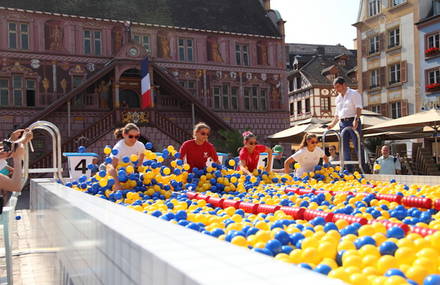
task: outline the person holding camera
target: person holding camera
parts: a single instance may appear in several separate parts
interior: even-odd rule
[[[6,160],[12,157],[14,166],[12,171],[6,175],[4,173],[0,173],[0,190],[11,192],[16,192],[21,191],[22,187],[21,178],[22,180],[22,173],[23,161],[25,153],[24,145],[32,140],[33,136],[32,132],[28,129],[23,130],[17,130],[13,132],[8,140],[3,140],[0,147],[0,165],[3,165],[3,169],[7,166]]]

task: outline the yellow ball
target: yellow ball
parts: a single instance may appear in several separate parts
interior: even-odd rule
[[[171,172],[172,171],[168,168],[164,168],[163,171],[163,172],[165,175],[169,175]]]
[[[247,247],[248,243],[245,237],[241,236],[235,236],[231,241],[231,243],[238,246]]]
[[[230,167],[231,166],[232,167],[236,165],[236,164],[235,160],[231,159],[230,159],[228,163]]]
[[[295,163],[294,168],[297,169],[301,168],[301,165],[299,163]]]
[[[137,161],[138,160],[138,156],[136,154],[132,154],[131,156],[130,154],[130,161],[133,162]]]
[[[406,275],[408,278],[413,280],[420,284],[422,284],[425,277],[429,274],[428,270],[422,267],[418,266],[412,266],[407,270]]]
[[[104,154],[109,155],[111,153],[112,149],[109,147],[105,147],[104,150]]]

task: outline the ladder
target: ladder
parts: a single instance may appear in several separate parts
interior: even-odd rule
[[[359,132],[351,127],[347,127],[342,130],[340,135],[338,131],[334,130],[327,130],[323,133],[322,138],[322,145],[323,149],[325,149],[326,143],[326,137],[330,134],[335,134],[338,140],[338,141],[340,148],[340,154],[339,156],[340,160],[338,161],[332,161],[331,164],[334,165],[340,165],[341,169],[343,170],[345,165],[359,165],[359,167],[362,173],[365,174],[365,172],[362,163],[362,149],[361,147],[362,145]],[[358,149],[357,153],[358,159],[357,161],[345,161],[344,158],[344,134],[345,134],[350,131],[354,132],[357,138]]]

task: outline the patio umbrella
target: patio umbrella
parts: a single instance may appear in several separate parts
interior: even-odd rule
[[[431,127],[434,131],[434,140],[437,147],[437,138],[438,132],[440,125],[440,111],[435,109],[430,109],[432,110],[417,113],[407,116],[392,120],[370,127],[366,129],[367,132],[374,131],[380,132],[389,131],[410,131],[419,130],[419,131],[425,127]],[[438,162],[438,156],[435,152],[437,164]]]

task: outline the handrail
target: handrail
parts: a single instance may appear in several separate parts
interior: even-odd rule
[[[100,70],[93,74],[88,78],[78,87],[73,89],[56,100],[39,112],[22,125],[22,128],[26,128],[29,125],[38,120],[41,120],[45,118],[53,112],[57,110],[70,100],[80,93],[86,90],[91,85],[96,82],[96,80],[106,75],[113,70],[117,62],[116,61],[112,61]]]
[[[187,132],[182,128],[177,125],[172,121],[164,116],[162,116],[159,112],[153,111],[151,111],[152,116],[150,118],[153,124],[162,131],[172,138],[174,138],[177,142],[182,143],[186,140],[190,139],[191,137],[189,133]]]
[[[341,164],[341,168],[344,168],[344,162],[345,158],[343,157],[344,151],[344,134],[348,131],[353,131],[355,134],[357,138],[357,142],[358,146],[357,151],[359,166],[362,173],[365,173],[362,163],[362,155],[361,140],[359,132],[352,127],[348,126],[349,127],[345,127],[341,132],[341,136],[340,134],[341,140],[340,147],[342,154]]]
[[[47,131],[51,135],[52,139],[52,148],[53,164],[53,168],[49,169],[29,169],[29,148],[27,143],[25,146],[24,168],[23,183],[26,182],[29,176],[29,173],[48,173],[52,172],[54,179],[60,180],[62,181],[62,164],[61,147],[61,135],[59,130],[53,123],[45,121],[37,121],[29,126],[28,129],[32,130],[39,129]]]
[[[73,145],[75,141],[79,138],[83,136],[91,139],[87,142],[86,146],[90,145],[96,141],[104,135],[110,129],[114,127],[115,119],[115,112],[109,112],[108,114],[98,121],[93,124],[83,131],[82,131],[71,138],[67,141],[61,144],[61,152],[66,151],[73,151]],[[35,161],[34,161],[33,165],[38,165],[41,161],[43,167],[48,166],[43,162],[50,157],[50,153],[46,153],[46,154],[42,156]]]
[[[344,151],[344,134],[348,131],[353,131],[357,137],[358,147],[357,156],[358,154],[358,161],[360,169],[362,173],[365,173],[362,163],[362,152],[360,136],[359,132],[351,127],[347,127],[342,130],[340,135],[338,131],[334,130],[327,130],[323,133],[322,138],[322,143],[323,149],[325,149],[326,141],[326,136],[330,134],[330,133],[334,133],[337,137],[340,147],[340,156],[339,154],[340,159],[340,163],[341,169],[344,169],[345,164]]]

